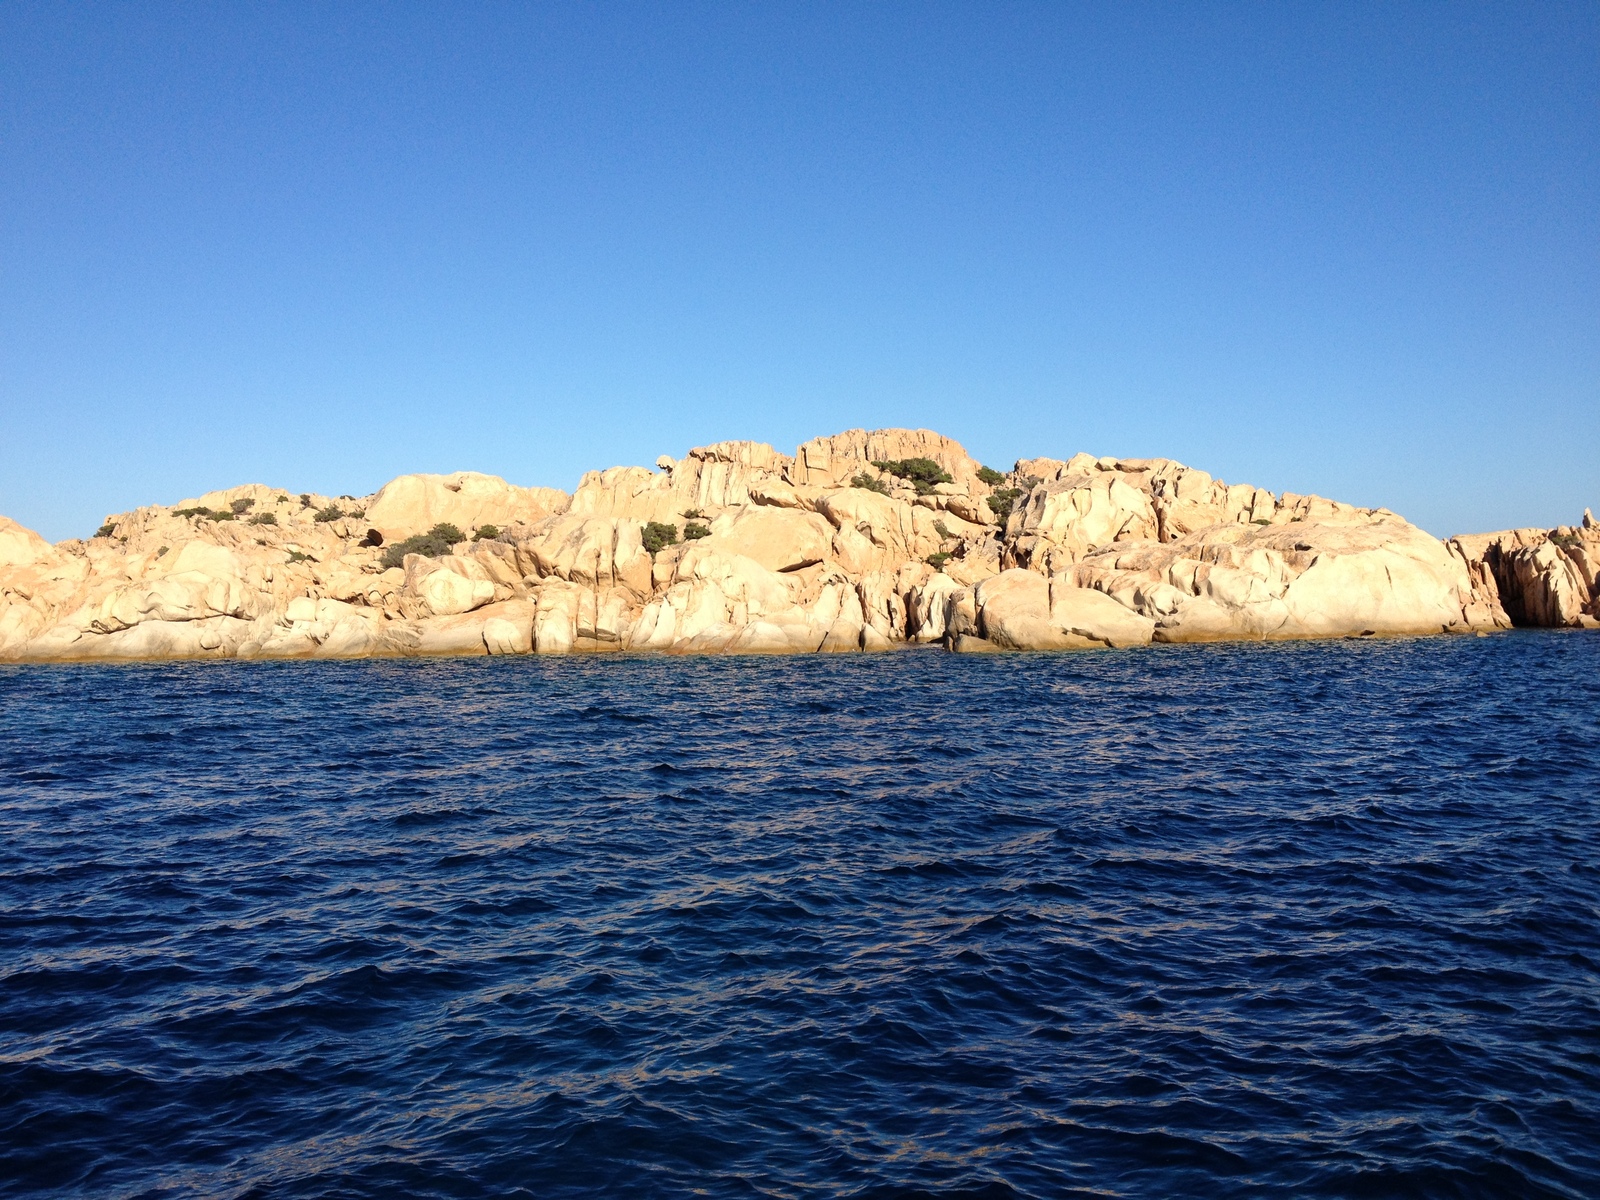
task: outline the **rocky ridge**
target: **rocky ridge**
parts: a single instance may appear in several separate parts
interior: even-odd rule
[[[632,650],[683,653],[856,652],[935,642],[955,651],[1116,647],[1169,642],[1484,632],[1522,624],[1600,627],[1600,532],[1587,512],[1581,526],[1435,539],[1392,512],[1224,482],[1168,459],[1025,459],[1005,473],[982,467],[956,442],[931,431],[889,429],[813,439],[788,456],[761,442],[722,442],[642,466],[588,472],[571,495],[475,473],[400,476],[369,497],[329,497],[248,485],[110,516],[94,538],[53,544],[0,517],[0,660],[555,653]]]

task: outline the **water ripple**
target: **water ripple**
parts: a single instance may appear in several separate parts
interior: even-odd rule
[[[1086,655],[432,661],[0,667],[0,1191],[21,1196],[1170,1197],[1174,1196],[1581,1197],[1600,1191],[1600,638],[1534,632],[1487,639],[1166,648]]]

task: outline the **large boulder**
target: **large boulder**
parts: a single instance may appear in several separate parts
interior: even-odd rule
[[[751,505],[742,509],[737,514],[720,519],[712,527],[712,535],[705,543],[706,549],[750,559],[769,571],[784,572],[822,562],[831,555],[834,529],[819,514],[791,509]]]
[[[979,628],[988,640],[1003,648],[1023,650],[1106,648],[1149,644],[1156,623],[1132,611],[1102,593],[1078,587],[1068,574],[1049,580],[1029,570],[1011,569],[980,582],[975,589]]]
[[[0,568],[32,567],[55,561],[58,556],[53,546],[37,533],[8,518],[0,516]]]
[[[504,527],[519,523],[530,524],[567,510],[570,498],[558,489],[517,487],[496,476],[472,472],[457,472],[449,475],[415,474],[397,477],[379,490],[365,510],[364,521],[391,542],[428,531],[439,523],[451,523],[466,533],[485,525]]]
[[[927,458],[937,463],[952,476],[955,488],[963,492],[988,491],[976,478],[980,466],[958,442],[930,430],[886,429],[871,431],[856,429],[832,436],[814,439],[799,446],[788,474],[791,482],[798,485],[838,487],[847,484],[852,477],[870,469],[874,462]]]
[[[1148,542],[1092,552],[1070,572],[1076,585],[1100,590],[1155,622],[1154,640],[1171,642],[1464,632],[1498,627],[1481,603],[1463,563],[1440,542],[1391,514],[1328,515],[1325,520],[1269,525],[1219,525],[1166,544]]]

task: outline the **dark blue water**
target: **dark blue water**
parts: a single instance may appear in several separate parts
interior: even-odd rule
[[[1600,636],[1525,633],[1500,637],[979,657],[914,652],[868,658],[487,660],[0,668],[0,1185],[11,1195],[342,1197],[458,1196],[811,1197],[1596,1196],[1600,1181]]]

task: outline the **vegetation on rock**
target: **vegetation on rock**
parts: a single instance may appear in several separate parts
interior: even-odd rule
[[[330,505],[316,512],[313,520],[318,523],[330,523],[344,518],[347,514],[336,505]]]
[[[997,486],[1004,482],[1004,474],[986,466],[980,466],[977,472],[978,479],[989,486]]]
[[[891,490],[882,480],[862,472],[854,476],[850,481],[850,487],[859,488],[887,496]]]
[[[935,485],[942,483],[954,483],[953,477],[934,460],[924,457],[918,457],[902,460],[876,461],[872,464],[880,470],[909,482],[913,485],[918,495],[925,495],[931,493]]]
[[[381,565],[386,569],[403,566],[407,555],[416,554],[428,557],[441,557],[449,554],[454,545],[467,539],[458,527],[449,523],[438,523],[426,533],[413,536],[388,547],[381,560]]]
[[[473,542],[496,539],[500,536],[501,530],[496,524],[485,524],[476,529],[472,538]]]
[[[253,508],[256,502],[251,498],[240,498],[232,501],[230,507],[232,511],[235,515],[241,515],[250,509]]]
[[[1002,526],[1006,523],[1013,509],[1015,502],[1022,494],[1022,489],[1018,488],[997,489],[993,494],[985,498],[985,502]]]
[[[653,556],[669,545],[676,544],[678,540],[678,532],[675,524],[651,521],[644,526],[641,537],[643,548]]]
[[[257,514],[250,517],[248,523],[251,525],[277,525],[278,521],[275,514],[268,512]]]
[[[687,541],[696,540],[710,536],[711,532],[708,526],[702,523],[690,522],[685,525],[682,538]]]
[[[173,515],[178,517],[207,519],[218,522],[232,521],[236,519],[236,514],[230,510],[213,510],[198,506],[175,510]]]

